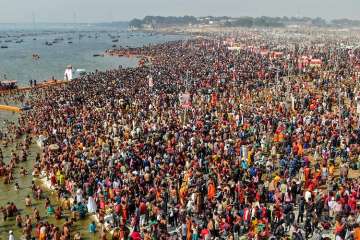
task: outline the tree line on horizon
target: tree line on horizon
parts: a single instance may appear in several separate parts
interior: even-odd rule
[[[360,20],[342,19],[336,19],[328,21],[319,17],[315,18],[303,17],[269,17],[265,16],[259,17],[239,17],[237,18],[224,16],[220,17],[209,16],[205,17],[183,16],[178,17],[174,16],[170,16],[166,17],[162,16],[147,16],[142,19],[135,18],[129,22],[129,27],[141,29],[144,28],[157,28],[173,26],[180,26],[205,24],[216,24],[220,26],[229,27],[285,27],[291,25],[302,25],[322,27],[360,27]]]

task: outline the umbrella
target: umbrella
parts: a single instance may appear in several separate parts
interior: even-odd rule
[[[59,149],[59,145],[57,144],[51,144],[49,147],[50,150],[58,150]]]

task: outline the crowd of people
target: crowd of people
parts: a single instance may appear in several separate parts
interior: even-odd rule
[[[273,57],[271,50],[284,43],[280,40],[264,38],[260,35],[233,37],[211,37],[165,43],[132,50],[151,59],[151,63],[137,67],[90,73],[65,85],[34,91],[29,102],[33,109],[20,114],[19,122],[22,132],[42,137],[42,154],[35,161],[33,175],[46,178],[57,193],[61,207],[54,209],[49,200],[48,214],[60,216],[64,204],[73,214],[62,230],[44,223],[38,223],[40,239],[70,239],[76,236],[69,230],[72,222],[90,216],[97,220],[89,224],[89,232],[96,233],[98,224],[101,239],[146,239],[182,239],[186,240],[209,239],[307,239],[325,234],[334,234],[338,240],[351,236],[358,240],[360,235],[358,202],[360,197],[359,168],[360,136],[358,78],[355,63],[358,56],[355,51],[351,58],[340,45],[328,39],[321,45],[306,48],[300,43],[294,48],[281,45],[282,57]],[[306,53],[322,59],[322,66],[300,65],[298,59]],[[229,48],[235,40],[240,46],[235,51]],[[270,51],[266,54],[259,53],[265,49]],[[259,46],[258,50],[249,44]]]

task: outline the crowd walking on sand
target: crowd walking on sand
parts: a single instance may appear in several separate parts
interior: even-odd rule
[[[276,36],[255,32],[250,34],[211,36],[148,46],[130,50],[148,58],[152,61],[135,68],[125,68],[89,73],[66,84],[32,91],[27,101],[32,109],[19,114],[18,126],[9,124],[8,131],[13,137],[0,134],[4,149],[8,143],[26,135],[19,145],[19,153],[13,152],[8,163],[3,162],[0,150],[0,173],[5,184],[15,184],[11,177],[20,162],[27,160],[29,145],[41,135],[42,151],[35,159],[32,173],[20,167],[21,175],[31,174],[37,178],[43,178],[56,193],[56,202],[45,197],[41,186],[32,183],[32,194],[25,198],[26,206],[33,209],[33,215],[22,216],[12,202],[0,208],[5,220],[15,216],[17,226],[23,229],[24,239],[56,240],[81,239],[80,233],[72,230],[74,222],[90,217],[94,220],[88,227],[89,233],[98,234],[99,239],[145,239],[181,239],[185,240],[212,239],[319,239],[333,236],[337,239],[360,239],[359,201],[360,197],[359,159],[360,147],[360,102],[359,73],[360,53],[341,48],[337,38],[315,39],[308,48],[300,37],[294,49]],[[43,199],[48,218],[66,219],[62,227],[51,224],[42,218],[38,208],[32,206],[32,199]],[[313,64],[310,59],[304,60],[303,55],[322,60]],[[72,213],[64,217],[64,210]]]

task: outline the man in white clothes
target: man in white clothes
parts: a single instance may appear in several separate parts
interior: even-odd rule
[[[305,201],[308,203],[311,199],[312,195],[310,191],[308,190],[307,190],[304,195]]]

